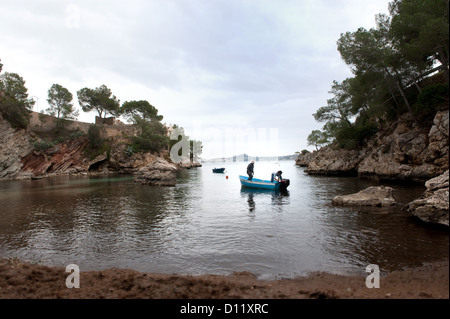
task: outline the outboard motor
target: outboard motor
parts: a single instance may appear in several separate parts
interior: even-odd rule
[[[288,179],[283,179],[280,183],[280,190],[282,191],[286,191],[288,186],[290,185],[290,180]]]

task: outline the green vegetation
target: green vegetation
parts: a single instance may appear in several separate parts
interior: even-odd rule
[[[0,112],[3,118],[8,121],[13,128],[24,128],[28,125],[30,117],[30,110],[32,109],[35,102],[31,99],[28,98],[27,87],[26,89],[24,79],[15,73],[6,72],[0,75]]]
[[[448,0],[394,0],[389,5],[390,16],[380,14],[376,16],[377,27],[369,30],[360,27],[357,31],[342,33],[337,43],[337,48],[345,62],[350,68],[354,76],[341,82],[333,81],[330,93],[334,96],[327,101],[327,105],[319,108],[313,115],[318,122],[325,122],[322,131],[313,131],[308,138],[308,145],[321,146],[331,143],[334,147],[351,149],[361,147],[367,138],[384,128],[385,123],[396,119],[406,112],[418,123],[425,125],[424,119],[429,120],[442,103],[448,103],[449,5]],[[444,83],[427,86],[425,78],[436,71],[436,64],[441,64],[440,70],[444,75]]]
[[[61,143],[67,143],[72,140],[88,135],[82,131],[78,128],[74,130],[67,127],[68,126],[63,125],[70,120],[60,119],[62,125],[58,125],[49,130],[45,130],[41,131],[39,130],[33,131],[33,135],[44,141],[48,144],[48,143],[52,143],[54,145]],[[38,117],[41,122],[45,122],[50,121],[54,118],[49,115],[45,115],[47,114],[40,113]]]
[[[307,145],[310,146],[315,146],[316,150],[318,150],[318,148],[329,143],[327,134],[326,133],[319,130],[313,130],[307,139]]]
[[[158,152],[166,148],[168,144],[168,137],[165,135],[167,130],[160,122],[148,121],[141,119],[136,119],[136,124],[140,130],[140,135],[132,137],[132,145],[134,149],[138,152],[144,152],[148,151],[153,152]]]
[[[69,139],[75,139],[85,135],[84,132],[77,130],[78,131],[70,132],[69,135]]]
[[[405,0],[401,1],[397,0],[390,3],[390,11],[392,18],[390,32],[392,37],[396,42],[396,47],[405,58],[413,64],[420,66],[427,61],[437,60],[444,66],[443,70],[448,84],[449,78],[449,72],[448,68],[449,60],[449,0]]]
[[[106,117],[108,113],[114,116],[118,116],[120,112],[119,110],[120,106],[120,101],[113,95],[111,90],[105,85],[101,85],[101,86],[94,89],[87,88],[83,88],[77,91],[78,100],[84,112],[97,111],[99,117]]]
[[[305,155],[311,153],[311,152],[305,149],[303,149],[300,153],[301,155]],[[298,153],[297,151],[296,153]]]
[[[124,115],[128,120],[133,122],[139,129],[140,133],[136,136],[131,137],[132,143],[127,150],[126,153],[130,155],[134,154],[136,152],[158,152],[164,149],[168,146],[169,142],[167,135],[167,128],[161,123],[163,116],[158,114],[158,109],[157,109],[147,101],[143,100],[138,101],[130,101],[124,102],[120,109],[120,114]]]
[[[58,144],[63,143],[68,143],[73,140],[87,135],[79,130],[71,131],[66,129],[62,126],[59,127],[56,127],[50,131],[46,132],[34,133],[34,134],[38,139],[33,142],[33,146],[35,151],[42,152],[46,152],[48,155],[48,150]]]
[[[127,156],[131,156],[136,153],[136,151],[132,145],[128,145],[127,150],[126,148],[125,153]]]
[[[413,109],[414,115],[422,121],[426,121],[431,119],[440,106],[444,104],[449,98],[449,84],[433,84],[424,88],[420,93],[417,99],[417,103],[415,104]]]
[[[158,115],[158,109],[157,109],[147,101],[143,100],[139,101],[128,101],[123,103],[120,109],[120,114],[124,115],[128,120],[132,122],[136,122],[136,117],[142,120],[149,121],[154,121],[161,122],[164,116]]]
[[[120,107],[120,102],[106,85],[102,85],[94,89],[83,88],[76,92],[80,106],[84,112],[96,111],[100,118],[106,118],[107,114],[117,117],[122,115],[138,127],[139,135],[130,137],[130,143],[125,152],[130,156],[138,152],[152,152],[156,153],[166,149],[170,143],[166,127],[161,123],[163,116],[158,114],[158,110],[146,100],[124,102]],[[65,124],[76,119],[79,113],[74,107],[72,93],[67,89],[59,84],[53,84],[48,91],[47,101],[50,106],[45,110],[48,115],[39,113],[39,119],[43,122],[47,122],[49,115],[56,118],[56,127],[49,131],[36,133],[40,140],[33,144],[36,151],[45,151],[59,143],[84,136],[82,131],[71,131],[65,128]],[[0,75],[0,114],[15,128],[27,128],[31,117],[31,110],[34,104],[33,100],[28,98],[25,82],[18,74],[6,72]],[[111,148],[111,142],[101,138],[101,128],[96,125],[91,125],[88,131],[87,137],[89,141],[86,152],[91,159],[105,152],[109,152]],[[197,141],[191,141],[191,157],[194,152],[201,154],[201,143]],[[0,63],[0,73],[4,64]]]
[[[88,139],[90,143],[91,147],[95,148],[100,148],[103,143],[104,143],[104,139],[101,136],[101,130],[99,126],[94,124],[90,126],[88,130]]]
[[[58,84],[53,84],[48,91],[48,97],[47,101],[50,106],[46,111],[49,114],[57,118],[57,126],[59,126],[64,122],[61,120],[76,120],[78,115],[78,111],[74,109],[73,102],[72,104],[73,97],[72,93],[69,92],[69,90]]]
[[[89,127],[87,136],[89,142],[86,148],[85,152],[90,159],[91,160],[102,154],[106,152],[108,157],[111,149],[111,143],[107,140],[101,137],[101,128],[97,125],[94,124]]]
[[[169,143],[169,139],[166,134],[167,134],[167,130],[165,126],[158,120],[159,116],[152,119],[147,119],[143,118],[138,115],[134,115],[134,123],[138,126],[140,131],[139,135],[132,137],[132,146],[135,151],[140,152],[144,152],[148,151],[153,152],[158,152],[166,148]]]
[[[47,141],[37,141],[33,143],[34,149],[39,152],[40,151],[45,151],[50,148],[55,146],[55,143],[54,143]]]

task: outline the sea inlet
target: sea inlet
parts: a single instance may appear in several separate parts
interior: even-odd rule
[[[354,208],[333,206],[331,201],[334,196],[353,193],[380,183],[355,177],[329,177],[308,175],[292,161],[262,162],[255,163],[255,178],[269,179],[272,172],[281,168],[284,178],[291,179],[288,192],[261,191],[242,188],[238,176],[245,175],[247,163],[206,163],[201,167],[177,172],[177,185],[173,187],[154,187],[137,183],[130,175],[69,176],[44,179],[0,182],[0,257],[16,257],[24,261],[62,267],[72,264],[78,265],[81,271],[111,268],[127,268],[145,272],[187,274],[215,274],[224,275],[245,271],[253,273],[262,279],[289,278],[319,271],[341,274],[364,274],[368,264],[379,265],[381,273],[418,266],[424,263],[447,259],[449,252],[448,231],[422,223],[401,210],[402,206],[419,197],[425,189],[424,185],[410,184],[383,184],[394,188],[398,204],[388,208]],[[211,171],[215,167],[226,167],[225,172],[219,175]]]

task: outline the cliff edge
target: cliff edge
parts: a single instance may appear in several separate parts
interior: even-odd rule
[[[323,175],[356,176],[385,181],[402,181],[424,183],[427,189],[421,198],[414,201],[405,206],[403,210],[427,223],[449,226],[449,194],[448,190],[449,148],[449,108],[436,112],[430,129],[425,129],[406,115],[402,117],[385,130],[376,134],[372,139],[368,140],[366,146],[358,150],[334,149],[328,146],[312,153],[300,154],[296,160],[297,165],[306,167],[305,172],[309,174]]]
[[[335,149],[329,146],[324,147],[317,151],[299,155],[296,160],[296,164],[308,168],[304,171],[309,174],[332,175],[350,175],[381,180],[396,180],[422,182],[435,177],[445,172],[449,167],[449,108],[436,112],[431,128],[425,129],[406,115],[402,117],[383,131],[378,133],[366,143],[364,148],[357,150]]]
[[[35,113],[27,129],[13,129],[7,121],[0,116],[0,180],[35,179],[54,176],[69,175],[106,174],[110,173],[131,174],[138,176],[137,180],[146,184],[171,186],[175,185],[175,171],[196,166],[194,162],[189,165],[171,163],[167,149],[156,154],[137,152],[130,152],[128,148],[129,138],[134,132],[134,128],[129,125],[125,125],[114,127],[105,125],[101,126],[101,138],[107,142],[93,150],[87,132],[90,123],[74,122],[69,123],[70,129],[64,138],[56,139],[57,142],[49,143],[45,136],[50,136],[55,139],[55,135],[51,130],[55,128],[45,124],[48,118],[39,123],[37,113]],[[151,178],[146,180],[144,170]]]

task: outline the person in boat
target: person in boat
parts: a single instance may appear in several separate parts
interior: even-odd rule
[[[254,173],[254,161],[250,161],[252,162],[247,166],[247,175],[250,177],[247,179],[251,181],[253,177]]]
[[[282,182],[282,171],[280,170],[276,172],[274,172],[272,173],[271,177],[271,181],[272,183],[275,179],[275,181]]]

